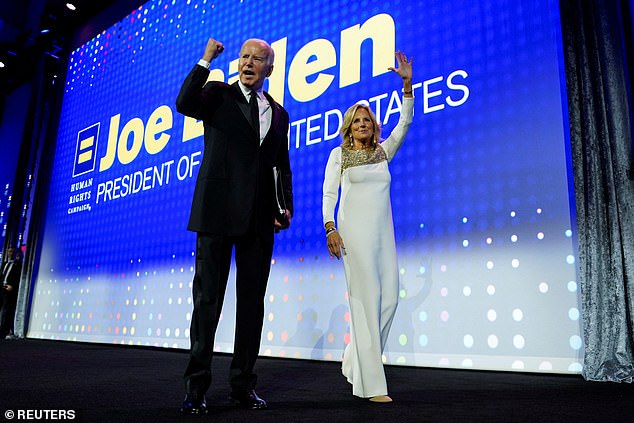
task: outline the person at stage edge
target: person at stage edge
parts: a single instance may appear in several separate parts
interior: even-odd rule
[[[402,144],[412,121],[413,111],[412,78],[412,60],[400,51],[395,53],[398,68],[388,68],[401,77],[403,84],[403,97],[401,115],[398,123],[388,138],[381,142],[380,126],[370,108],[357,103],[346,111],[340,133],[343,139],[342,144],[331,151],[325,170],[323,186],[323,220],[328,249],[331,257],[343,258],[350,307],[350,342],[345,349],[342,362],[342,373],[352,385],[353,395],[375,402],[390,402],[382,359],[382,355],[397,306],[399,279],[390,196],[391,177],[388,165]],[[336,227],[334,213],[338,200],[339,204]]]
[[[186,395],[181,408],[183,414],[207,414],[205,395],[212,381],[211,366],[215,334],[221,313],[230,267],[232,252],[235,247],[236,281],[236,308],[234,350],[229,372],[230,398],[239,406],[251,409],[266,409],[268,404],[255,391],[257,377],[253,369],[259,352],[264,312],[264,297],[270,270],[275,232],[289,227],[293,209],[292,180],[288,149],[289,118],[287,111],[262,89],[265,80],[273,72],[274,52],[266,41],[249,38],[241,47],[238,66],[239,80],[230,85],[216,81],[207,82],[210,63],[224,51],[224,44],[210,37],[203,56],[184,80],[176,101],[177,112],[202,121],[204,126],[204,154],[197,178],[188,226],[189,230],[196,232],[196,264],[192,290],[194,303],[190,332],[190,358],[184,374]],[[280,172],[287,208],[275,219],[276,196],[274,178],[274,167]]]
[[[0,303],[0,340],[12,337],[14,330],[14,321],[22,266],[15,248],[9,247],[6,254],[6,260],[2,265],[1,269]]]

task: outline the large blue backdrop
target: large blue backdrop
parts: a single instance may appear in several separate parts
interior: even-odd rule
[[[265,87],[290,113],[289,147],[293,171],[296,212],[291,229],[277,235],[268,294],[261,354],[274,356],[339,360],[348,338],[348,311],[342,263],[328,258],[321,219],[321,192],[323,173],[329,151],[341,142],[337,134],[343,111],[358,100],[371,104],[387,135],[397,122],[401,104],[401,80],[386,68],[394,65],[394,51],[401,50],[414,57],[415,118],[404,145],[391,164],[393,205],[401,279],[400,304],[384,357],[388,364],[549,372],[580,372],[582,351],[567,165],[567,129],[558,1],[518,2],[510,0],[342,1],[175,1],[152,0],[74,51],[70,56],[42,250],[28,336],[40,338],[188,348],[195,236],[185,230],[195,180],[202,154],[202,126],[176,112],[174,102],[182,80],[202,55],[208,36],[223,41],[227,50],[212,65],[212,78],[232,82],[237,76],[237,58],[242,41],[253,36],[270,41],[276,53],[275,71]],[[230,284],[216,342],[217,351],[232,352],[234,295]]]

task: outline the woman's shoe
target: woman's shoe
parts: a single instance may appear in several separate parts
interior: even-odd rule
[[[374,396],[369,398],[369,401],[373,402],[382,403],[387,403],[392,402],[392,400],[389,396],[385,395],[380,395],[378,396]]]

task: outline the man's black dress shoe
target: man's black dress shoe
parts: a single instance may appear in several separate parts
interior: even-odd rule
[[[230,397],[238,406],[249,409],[266,409],[267,405],[265,401],[256,394],[255,390],[251,389],[251,390],[236,392],[231,392]]]
[[[187,415],[204,415],[208,413],[207,407],[206,400],[204,396],[200,397],[192,394],[187,394],[183,402],[180,412]]]

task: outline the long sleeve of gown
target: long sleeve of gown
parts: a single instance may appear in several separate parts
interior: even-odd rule
[[[403,100],[401,112],[399,120],[396,126],[386,140],[381,143],[381,145],[386,153],[388,162],[392,160],[398,150],[401,146],[406,136],[413,119],[413,114],[414,98],[409,98],[405,97]]]
[[[338,199],[338,195],[340,183],[341,169],[341,147],[336,147],[331,152],[326,167],[324,176],[322,208],[323,219],[323,223],[331,221],[335,221],[334,215],[335,209]]]

